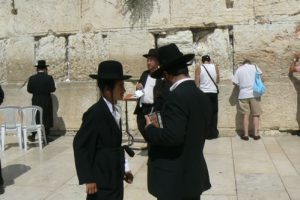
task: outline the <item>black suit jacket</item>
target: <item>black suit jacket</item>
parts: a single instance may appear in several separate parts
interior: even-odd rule
[[[151,194],[159,198],[166,199],[178,199],[190,197],[199,197],[201,193],[211,187],[206,163],[203,154],[203,150],[205,142],[205,136],[208,131],[208,126],[211,113],[209,100],[196,86],[193,80],[188,80],[178,85],[174,91],[170,92],[162,109],[161,113],[164,128],[157,128],[152,125],[148,126],[146,130],[146,140],[150,143],[148,166],[148,189]]]
[[[32,98],[32,105],[34,105],[42,107],[43,111],[43,122],[45,126],[46,130],[47,129],[53,126],[53,108],[51,94],[53,92],[56,90],[54,81],[53,77],[44,72],[38,72],[37,74],[33,75],[29,78],[27,87],[27,91],[33,95]]]
[[[122,133],[102,96],[99,101],[88,109],[83,115],[81,127],[74,138],[73,144],[76,168],[79,184],[91,183],[95,182],[100,192],[104,189],[109,190],[113,190],[117,188],[122,189],[124,188],[119,188],[120,184],[123,184],[124,166],[125,161],[123,148],[121,148],[122,137]]]
[[[0,84],[0,106],[2,104],[4,97],[4,93],[2,88]]]

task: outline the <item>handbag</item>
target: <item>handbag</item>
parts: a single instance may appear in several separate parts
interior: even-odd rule
[[[217,94],[219,94],[219,89],[217,85],[213,79],[208,71],[204,65],[202,65],[203,67],[206,71],[210,78],[214,84],[217,90]]]
[[[253,90],[254,94],[256,94],[260,96],[261,96],[265,93],[266,89],[266,88],[262,81],[261,76],[258,71],[256,66],[255,65],[256,70],[255,77],[254,85],[253,86]]]

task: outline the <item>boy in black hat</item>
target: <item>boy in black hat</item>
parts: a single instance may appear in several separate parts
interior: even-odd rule
[[[145,136],[146,140],[149,144],[148,175],[148,191],[159,200],[199,200],[201,193],[211,187],[206,163],[204,158],[203,151],[206,135],[208,132],[209,122],[211,114],[211,107],[207,96],[197,88],[194,81],[189,76],[187,67],[194,57],[194,54],[189,54],[183,55],[175,44],[171,44],[158,48],[158,55],[160,68],[152,74],[156,77],[164,76],[167,82],[171,84],[170,91],[163,106],[161,113],[163,128],[158,128],[153,125],[148,116],[146,116],[146,124]]]
[[[73,144],[76,168],[79,181],[79,184],[86,184],[87,200],[101,200],[103,199],[118,200],[123,200],[123,180],[131,184],[133,180],[133,176],[125,159],[124,153],[124,149],[128,151],[128,147],[122,147],[122,131],[120,127],[120,114],[116,105],[117,101],[122,99],[125,92],[124,84],[124,80],[128,79],[132,76],[123,75],[122,65],[117,61],[110,60],[101,62],[98,67],[98,74],[93,74],[89,76],[96,80],[101,93],[101,97],[99,101],[92,106],[84,113],[81,126],[74,139]]]
[[[47,65],[45,60],[39,60],[37,65],[35,66],[37,69],[37,73],[29,78],[27,87],[27,91],[33,95],[32,98],[32,105],[34,105],[42,107],[43,111],[43,116],[42,116],[44,127],[45,127],[46,135],[48,141],[49,143],[49,139],[48,137],[50,132],[50,128],[53,127],[53,108],[51,94],[53,92],[56,90],[55,83],[53,77],[47,74],[47,69],[48,65]],[[33,132],[31,136],[28,136],[28,140],[33,141],[35,141],[35,138],[36,132]],[[39,112],[36,118],[37,122],[38,124],[39,122]]]

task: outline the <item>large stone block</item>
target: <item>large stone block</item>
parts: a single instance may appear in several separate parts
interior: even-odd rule
[[[0,106],[21,106],[19,107],[27,106],[31,105],[31,94],[28,93],[26,85],[20,84],[10,83],[12,84],[3,84],[1,85],[3,89],[5,97],[2,105]]]
[[[32,1],[14,0],[16,10],[17,8],[17,13],[14,15],[10,13],[12,8],[11,5],[11,1],[4,1],[7,3],[0,3],[1,10],[3,4],[5,7],[5,11],[6,15],[4,19],[7,23],[6,29],[6,33],[4,33],[6,36],[15,35],[15,36],[24,34],[25,35],[31,34],[34,35],[39,35],[44,34],[51,30],[56,33],[73,32],[80,30],[80,23],[77,22],[80,20],[80,0],[71,1],[51,0],[30,0]]]
[[[169,1],[161,0],[140,0],[134,4],[132,6],[128,7],[130,1],[118,0],[105,1],[101,1],[91,0],[93,1],[82,0],[82,22],[83,32],[94,30],[102,30],[119,28],[138,27],[143,26],[154,27],[158,27],[165,26],[169,24]]]
[[[222,0],[210,1],[211,2],[193,0],[188,2],[188,3],[184,0],[177,0],[175,1],[170,1],[171,12],[171,25],[178,27],[211,27],[223,25],[241,24],[248,23],[249,19],[253,19],[253,1],[248,0],[244,1],[232,1],[232,7],[227,5],[226,1]]]
[[[0,32],[0,38],[3,38],[8,37],[8,25],[10,21],[11,17],[10,1],[4,0],[0,0]]]
[[[7,80],[7,40],[0,40],[0,77],[1,83],[6,80]]]
[[[46,60],[47,64],[49,65],[48,70],[49,74],[50,74],[57,80],[64,80],[66,76],[67,65],[66,58],[67,53],[66,42],[66,38],[64,37],[59,37],[52,35],[48,35],[50,36],[43,37],[36,41],[35,57],[35,61],[40,60]]]
[[[193,35],[192,31],[188,30],[182,30],[184,31],[179,30],[171,31],[167,32],[165,36],[160,36],[157,40],[158,47],[160,47],[171,43],[175,43],[177,45],[181,52],[182,52],[185,54],[190,53],[194,53],[193,41]]]
[[[25,82],[34,70],[34,39],[35,38],[31,37],[21,36],[23,37],[18,37],[10,38],[7,42],[7,48],[6,52],[7,58],[7,82],[12,83],[21,82]]]
[[[54,129],[59,130],[78,130],[80,126],[83,113],[92,105],[97,102],[98,98],[99,98],[99,94],[98,90],[96,86],[96,82],[77,82],[65,83],[61,82],[56,84],[57,90],[52,95],[53,102],[54,118]]]
[[[233,70],[233,49],[232,45],[230,41],[229,30],[228,28],[221,29],[215,28],[217,29],[203,30],[194,30],[194,36],[195,40],[194,42],[194,46],[196,57],[196,62],[202,64],[201,57],[204,55],[210,55],[212,62],[219,66],[220,74],[220,79],[231,79]]]
[[[268,24],[260,25],[262,24],[252,25],[238,25],[234,26],[233,30],[234,38],[234,56],[235,64],[237,65],[242,62],[245,57],[249,59],[260,66],[263,72],[266,77],[277,77],[287,76],[288,69],[291,63],[293,56],[294,52],[300,52],[300,40],[296,34],[297,30],[297,24],[292,23],[290,24]]]
[[[136,80],[141,75],[142,71],[146,69],[146,63],[145,58],[141,56],[149,51],[147,50],[155,45],[154,38],[148,31],[144,30],[141,31],[128,29],[117,32],[94,33],[90,33],[73,35],[69,37],[69,47],[70,74],[71,80],[89,80],[89,74],[96,73],[98,65],[101,61],[109,59],[120,61],[124,67],[124,73],[131,74]]]
[[[284,21],[285,23],[292,22],[299,22],[300,18],[299,6],[300,4],[298,0],[281,1],[275,0],[271,0],[267,1],[263,0],[255,0],[255,2],[253,6],[254,8],[254,13],[256,20],[257,23],[267,23],[280,22]]]
[[[107,54],[108,54],[107,50],[105,49],[106,43],[105,39],[104,39],[102,34],[98,33],[97,34],[91,33],[85,34],[78,34],[69,36],[68,49],[68,57],[70,65],[69,66],[69,75],[71,80],[91,80],[88,75],[96,73],[97,71],[98,64],[102,61],[108,58]]]
[[[121,30],[117,32],[108,32],[106,40],[107,40],[105,49],[109,57],[107,58],[120,61],[124,67],[124,73],[130,74],[133,76],[133,80],[139,78],[141,74],[146,68],[146,59],[142,55],[148,52],[149,48],[154,48],[155,42],[153,35],[146,30],[126,29],[127,30]]]

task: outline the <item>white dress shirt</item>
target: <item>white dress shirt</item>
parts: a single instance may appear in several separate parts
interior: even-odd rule
[[[114,117],[119,127],[120,127],[121,114],[120,114],[121,112],[119,111],[121,111],[119,106],[115,105],[115,107],[114,105],[115,109],[113,109],[113,105],[105,98],[103,96],[103,98],[107,105],[111,113]],[[125,172],[131,171],[130,170],[130,168],[127,156],[126,155],[125,153]]]

